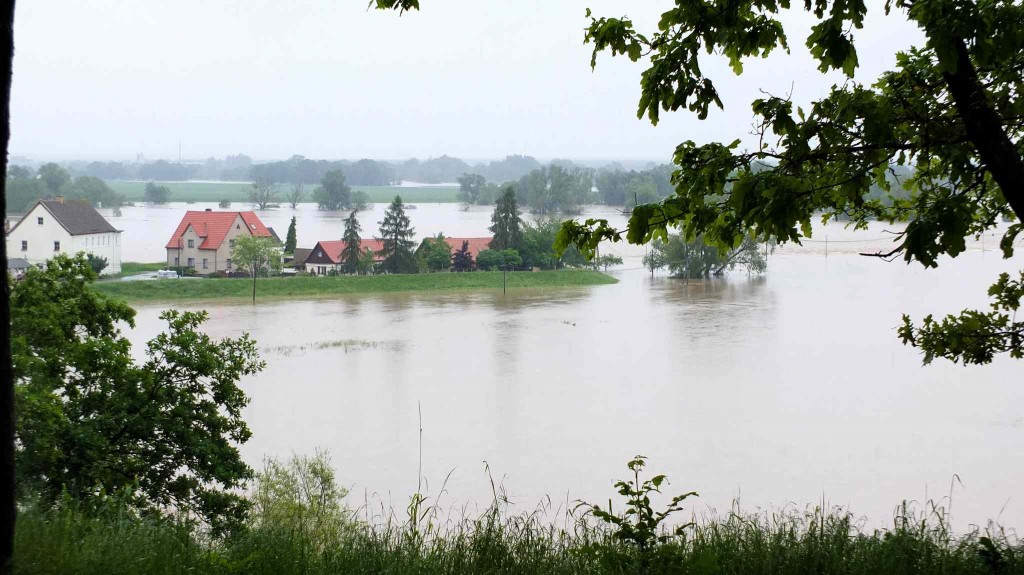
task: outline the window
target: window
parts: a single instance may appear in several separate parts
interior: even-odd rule
[[[227,269],[228,268],[229,270],[232,266],[232,261],[230,258],[226,260]]]
[[[208,269],[207,258],[203,258],[202,263],[202,268],[204,269]]]
[[[54,241],[54,250],[55,252],[59,252],[60,250],[60,242],[58,241]]]
[[[43,225],[44,221],[44,218],[42,217],[37,217],[37,225]]]
[[[187,242],[187,247],[189,248],[193,248],[195,247],[194,243],[194,239],[189,239]]]
[[[187,266],[190,267],[194,268],[195,264],[195,262],[194,258],[188,258],[187,261]]]
[[[240,229],[240,225],[238,224],[236,224],[236,229]]]
[[[174,260],[174,264],[175,266],[179,266],[180,265],[180,261],[178,257],[175,257]]]
[[[27,251],[28,249],[28,241],[23,240],[21,243],[21,250],[23,251]]]
[[[234,239],[230,239],[229,242],[229,248],[233,248],[235,240]]]

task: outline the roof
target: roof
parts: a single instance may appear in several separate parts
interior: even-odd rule
[[[27,269],[31,266],[28,261],[22,258],[8,258],[7,262],[7,266],[9,270]]]
[[[304,264],[309,255],[312,251],[312,248],[295,248],[293,255],[292,264],[295,265],[299,265]]]
[[[82,201],[70,200],[40,200],[36,203],[46,209],[59,224],[72,236],[85,235],[99,233],[119,233],[94,207]],[[29,216],[36,206],[34,206],[11,230],[17,229]]]
[[[250,211],[241,212],[231,211],[187,211],[165,247],[169,249],[177,249],[181,247],[181,237],[190,225],[198,235],[205,239],[197,248],[212,250],[220,247],[236,218],[240,217],[247,226],[252,235],[258,237],[274,237],[254,212]]]
[[[283,245],[283,243],[280,239],[275,230],[271,227],[267,227],[268,232],[270,233],[270,237],[274,240],[275,244],[279,245]]]
[[[345,240],[332,240],[330,241],[322,241],[318,242],[311,252],[318,247],[323,250],[324,255],[330,259],[335,264],[341,263],[341,255],[345,245]],[[382,251],[384,247],[382,240],[372,239],[362,239],[360,242],[360,251],[364,251],[369,248],[375,254]],[[307,258],[312,254],[307,254]]]
[[[476,259],[480,251],[490,249],[489,245],[493,238],[489,237],[478,237],[454,238],[445,237],[445,241],[451,246],[453,252],[460,250],[464,242],[468,242],[469,251],[473,258]]]

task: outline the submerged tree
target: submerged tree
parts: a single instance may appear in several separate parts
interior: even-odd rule
[[[315,190],[313,196],[318,205],[318,209],[325,210],[338,210],[351,206],[351,188],[347,185],[344,172],[340,170],[333,170],[325,173],[321,180],[321,184]]]
[[[360,258],[362,254],[361,247],[361,237],[360,239],[361,226],[357,218],[357,210],[353,210],[345,221],[345,227],[343,236],[344,246],[341,254],[341,258],[345,272],[351,274],[359,272],[360,264]]]
[[[169,187],[162,185],[158,185],[151,181],[146,183],[143,198],[147,202],[153,204],[165,204],[169,200],[171,193]]]
[[[279,187],[274,181],[268,178],[256,178],[250,185],[248,192],[248,198],[250,203],[260,210],[264,210],[276,201],[279,193]]]
[[[288,194],[287,199],[291,208],[293,209],[297,208],[298,204],[305,198],[305,191],[304,184],[300,182],[295,183],[293,183]]]
[[[248,505],[238,490],[252,474],[236,447],[252,435],[240,415],[248,400],[237,384],[241,378],[263,370],[254,341],[247,334],[237,339],[214,340],[198,330],[207,317],[205,312],[165,311],[161,316],[169,328],[146,345],[146,360],[140,364],[132,357],[131,344],[118,327],[119,322],[134,326],[134,310],[122,302],[105,297],[88,285],[97,278],[85,257],[57,255],[43,269],[31,268],[11,291],[14,373],[17,398],[17,470],[20,488],[53,502],[66,494],[84,500],[99,490],[132,489],[136,507],[155,510],[172,509],[182,514],[193,513],[217,528],[241,520]]]
[[[522,223],[514,189],[510,186],[505,188],[503,192],[497,201],[491,218],[492,224],[488,229],[493,235],[489,247],[495,250],[518,249],[522,241]]]
[[[480,204],[487,183],[485,178],[478,174],[471,174],[467,173],[458,178],[459,188],[458,197],[459,201],[468,204]]]
[[[1024,133],[1020,96],[1024,91],[1024,35],[1020,34],[1024,5],[1010,1],[977,2],[892,0],[883,9],[903,15],[924,32],[925,44],[897,54],[895,67],[868,86],[852,80],[859,60],[852,30],[865,26],[866,3],[798,3],[815,21],[806,42],[822,73],[839,70],[850,79],[807,108],[796,107],[789,97],[767,95],[752,102],[759,145],[754,151],[741,149],[739,139],[727,144],[683,142],[675,150],[674,194],[658,203],[636,206],[624,231],[601,219],[565,223],[557,246],[574,245],[591,254],[602,240],[646,243],[656,238],[667,239],[669,228],[678,228],[689,240],[699,237],[725,251],[739,245],[747,237],[797,242],[811,235],[811,219],[844,219],[861,229],[870,221],[908,222],[890,250],[869,255],[936,266],[941,255],[957,256],[965,250],[966,239],[995,228],[1003,218],[1012,221],[1000,242],[1004,258],[1012,257],[1015,240],[1024,228],[1024,159],[1020,146]],[[723,107],[714,82],[704,74],[707,58],[726,57],[735,73],[742,73],[744,60],[788,48],[787,31],[777,16],[791,4],[745,0],[730,2],[678,0],[662,17],[654,34],[640,34],[627,18],[592,18],[584,40],[594,44],[592,67],[603,50],[649,63],[642,77],[638,115],[657,123],[661,111],[688,109],[704,119],[712,106]],[[994,300],[992,311],[966,311],[938,322],[929,317],[919,326],[905,317],[900,337],[923,351],[925,363],[937,356],[966,363],[988,363],[998,352],[1024,358],[1024,321],[1014,317],[1024,293],[1019,283],[1004,273],[989,291]],[[890,193],[898,166],[912,166],[914,174],[901,183],[911,196]],[[871,196],[873,184],[884,192],[881,198]]]
[[[767,267],[767,263],[758,244],[748,236],[739,247],[723,253],[715,246],[707,244],[701,237],[687,242],[681,234],[671,234],[667,242],[658,237],[650,245],[652,255],[644,264],[652,270],[662,267],[668,267],[673,276],[694,279],[718,276],[738,266],[742,266],[750,273],[762,273]]]
[[[410,220],[405,211],[405,207],[400,196],[396,196],[385,212],[384,219],[379,222],[380,240],[384,243],[381,252],[383,270],[393,273],[411,273],[416,271],[416,264],[412,249],[414,245],[414,230],[410,225]]]

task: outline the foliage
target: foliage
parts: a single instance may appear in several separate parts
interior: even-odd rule
[[[654,244],[663,241],[659,238],[648,245],[648,250],[643,257],[642,260],[644,267],[648,269],[653,277],[656,270],[663,268],[667,265],[667,257],[665,251],[662,249],[653,249]]]
[[[458,178],[459,187],[458,196],[458,201],[469,205],[478,204],[491,204],[495,202],[500,192],[498,186],[489,182],[481,175],[473,173],[466,173]]]
[[[297,244],[297,229],[296,231],[297,221],[294,215],[291,219],[287,232],[284,247],[284,253],[293,254]]]
[[[6,181],[5,195],[7,210],[11,212],[26,212],[37,200],[46,196],[45,186],[41,180],[34,178],[30,176],[26,177],[21,176],[19,172],[11,172],[19,175],[9,175]]]
[[[622,258],[618,256],[610,254],[605,254],[597,257],[592,260],[592,265],[596,268],[603,268],[606,272],[610,266],[619,265],[623,264]]]
[[[727,144],[683,142],[675,150],[674,194],[659,203],[634,207],[626,230],[617,230],[601,219],[566,223],[558,241],[559,249],[572,244],[591,254],[601,240],[642,242],[667,238],[669,227],[679,228],[689,241],[699,236],[723,251],[739,246],[745,237],[797,242],[811,234],[811,218],[842,219],[861,229],[870,221],[908,222],[891,251],[874,255],[936,266],[940,255],[956,256],[965,250],[965,238],[991,230],[1004,218],[1018,221],[1003,236],[1003,257],[1011,257],[1013,240],[1024,226],[1024,159],[1016,143],[1024,137],[1021,93],[1024,88],[1024,37],[1019,32],[1024,5],[1006,1],[978,3],[935,0],[920,2],[897,0],[885,4],[886,12],[899,11],[924,32],[925,44],[896,55],[896,66],[868,87],[852,80],[859,61],[852,31],[865,25],[866,3],[804,3],[814,22],[806,42],[822,73],[838,70],[850,78],[804,110],[787,97],[767,95],[752,102],[759,147],[751,151],[741,150],[739,140]],[[655,34],[639,34],[627,18],[591,18],[584,40],[594,45],[592,67],[603,50],[649,62],[642,76],[638,115],[657,123],[660,112],[685,108],[705,118],[711,106],[723,107],[713,81],[704,75],[703,58],[725,56],[736,74],[743,71],[743,60],[788,48],[786,30],[777,16],[791,4],[745,0],[724,5],[712,2],[681,2],[663,14]],[[1000,337],[992,332],[975,341],[995,353],[1021,348],[1009,331]],[[943,338],[904,337],[905,342],[919,346],[927,359],[945,353]],[[902,184],[911,194],[893,193],[888,175],[911,166],[914,174]],[[970,322],[923,327],[927,334],[943,327],[970,329]],[[881,198],[871,192],[873,185],[887,193]],[[986,361],[992,354],[975,352],[973,356]]]
[[[272,239],[267,237],[247,236],[235,238],[231,253],[233,265],[239,270],[254,276],[268,277],[273,273],[279,272],[282,264],[280,251],[274,244]]]
[[[352,191],[351,200],[351,207],[356,210],[360,210],[360,211],[369,209],[371,202],[368,194],[364,191],[360,190]]]
[[[417,255],[423,262],[428,270],[434,272],[449,270],[452,266],[452,260],[453,258],[451,245],[445,240],[444,235],[440,233],[435,238],[425,238],[417,251]]]
[[[500,250],[486,249],[479,252],[477,256],[477,265],[479,269],[486,270],[490,270],[503,269],[510,270],[522,265],[523,261],[519,253],[515,249]]]
[[[492,224],[488,229],[492,234],[492,239],[489,245],[491,249],[501,250],[505,249],[518,248],[522,242],[522,223],[514,189],[508,185],[496,202],[491,218]]]
[[[361,248],[361,226],[357,218],[357,210],[353,210],[346,219],[344,233],[342,239],[345,243],[344,247],[341,254],[341,259],[344,264],[345,272],[350,274],[361,272],[361,258],[363,255]]]
[[[738,247],[723,254],[719,249],[707,243],[700,237],[688,242],[679,234],[670,234],[668,241],[657,239],[650,243],[651,254],[657,254],[644,263],[654,273],[654,262],[659,262],[659,267],[668,267],[674,276],[692,279],[707,278],[720,275],[738,266],[744,266],[748,273],[762,273],[767,267],[767,263],[758,244],[749,235]]]
[[[144,201],[153,204],[165,204],[169,200],[170,194],[170,189],[166,186],[162,185],[158,185],[151,181],[146,183],[143,197]]]
[[[250,184],[248,194],[248,201],[260,210],[264,210],[276,202],[279,194],[279,186],[270,178],[261,177],[256,179]]]
[[[463,241],[462,246],[452,255],[452,271],[457,272],[466,272],[473,271],[475,264],[472,254],[470,251],[468,241]]]
[[[79,176],[62,186],[60,194],[68,199],[85,201],[96,207],[117,208],[124,204],[124,196],[115,192],[101,179],[88,176]]]
[[[668,165],[660,165],[640,172],[605,168],[598,170],[595,176],[595,182],[601,203],[630,208],[636,205],[656,202],[670,195],[674,192],[670,179],[672,171],[672,167]]]
[[[198,329],[207,317],[205,312],[164,311],[160,318],[168,323],[168,330],[147,342],[145,363],[137,364],[131,353],[131,344],[116,325],[121,322],[134,327],[134,310],[91,289],[96,276],[82,254],[72,258],[59,254],[49,261],[45,270],[32,268],[11,290],[12,341],[17,398],[18,484],[54,503],[64,494],[83,500],[108,490],[132,488],[132,506],[146,510],[174,509],[183,514],[194,514],[216,527],[240,520],[247,504],[235,491],[251,475],[234,444],[247,441],[250,433],[240,414],[248,399],[237,386],[239,379],[263,370],[254,341],[247,337],[215,341]]]
[[[45,190],[51,197],[59,194],[61,189],[69,182],[71,178],[67,171],[59,165],[51,162],[42,165],[38,170],[38,176],[45,188]]]
[[[356,162],[346,161],[311,160],[299,155],[293,155],[289,160],[263,163],[251,166],[246,178],[256,179],[265,178],[282,183],[311,185],[320,183],[328,172],[341,172],[350,185],[388,186],[396,180],[394,167],[385,162],[363,159]]]
[[[898,331],[901,339],[924,350],[924,363],[929,363],[936,357],[942,357],[967,364],[985,364],[991,362],[996,353],[1008,353],[1013,358],[1024,358],[1024,321],[1016,320],[1016,313],[1024,296],[1024,270],[1017,280],[1011,280],[1008,273],[1001,274],[998,281],[988,289],[988,293],[993,299],[991,312],[964,310],[957,316],[950,314],[940,321],[935,321],[931,315],[926,316],[919,327],[915,327],[908,315],[903,315],[903,322]]]
[[[88,253],[86,257],[91,270],[98,276],[108,266],[108,262],[107,258]]]
[[[373,272],[376,264],[375,255],[371,248],[365,248],[358,259],[358,266],[357,273],[360,275],[367,275]]]
[[[169,188],[174,201],[184,201],[216,203],[223,199],[235,203],[248,203],[249,184],[237,182],[163,182]],[[421,203],[455,203],[458,190],[457,186],[447,187],[441,186],[419,187],[404,187],[400,188],[404,199]],[[141,182],[107,180],[107,185],[116,192],[124,196],[127,201],[143,201],[145,183]],[[352,191],[354,204],[357,191],[366,192],[368,203],[387,203],[394,197],[395,188],[390,186],[362,186]],[[314,189],[307,186],[307,201],[315,203],[316,199],[311,193]],[[40,182],[33,178],[25,181]],[[42,193],[35,197],[45,197]]]
[[[291,185],[287,198],[287,200],[291,208],[295,209],[300,202],[304,199],[305,193],[304,184],[300,182],[296,182]]]
[[[400,196],[396,196],[385,212],[384,219],[378,223],[379,227],[380,239],[383,243],[381,254],[383,261],[381,265],[384,270],[391,273],[414,273],[416,269],[416,262],[412,250],[413,245],[414,229],[410,225],[410,220],[405,211],[405,207]]]
[[[547,214],[556,212],[579,213],[581,205],[592,203],[593,171],[587,168],[574,168],[568,169],[558,165],[550,165],[533,171],[523,176],[515,185],[516,196],[521,203],[530,207],[532,213]]]
[[[314,190],[313,199],[318,203],[318,209],[332,211],[347,208],[351,206],[351,188],[346,184],[345,174],[339,170],[332,170],[323,175],[320,185]]]
[[[225,199],[221,199],[218,204],[218,207],[222,209],[230,208],[231,204],[230,200]]]

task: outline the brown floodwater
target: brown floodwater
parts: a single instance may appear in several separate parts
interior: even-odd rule
[[[952,519],[959,528],[994,520],[1009,527],[1024,527],[1024,362],[1001,358],[988,366],[962,367],[941,359],[922,367],[919,353],[900,344],[894,331],[903,312],[916,318],[987,304],[985,290],[1000,272],[1024,268],[1024,257],[1001,261],[992,236],[971,243],[971,250],[934,270],[854,255],[886,246],[884,225],[855,233],[834,225],[816,231],[815,241],[774,251],[765,276],[749,278],[739,270],[726,280],[691,282],[650,275],[639,267],[643,248],[612,246],[605,250],[624,254],[615,285],[567,289],[397,294],[243,303],[209,302],[181,307],[209,310],[208,332],[219,337],[252,333],[268,365],[263,373],[241,383],[253,401],[244,414],[255,435],[241,451],[257,467],[263,457],[329,451],[341,481],[352,488],[354,506],[370,494],[400,511],[417,487],[421,412],[423,473],[434,496],[450,471],[442,505],[487,505],[491,496],[485,461],[520,510],[529,511],[547,495],[557,504],[578,499],[606,502],[631,455],[647,454],[651,471],[669,474],[672,490],[699,490],[694,511],[727,510],[736,498],[746,510],[825,503],[845,506],[874,525],[886,525],[901,500],[938,500],[952,495]],[[154,261],[185,206],[126,209],[114,224],[125,231],[125,260]],[[483,235],[489,222],[488,208],[462,211],[455,205],[422,205],[410,214],[419,234]],[[324,214],[308,208],[299,211],[299,245],[340,237],[344,214]],[[157,316],[166,305],[139,305],[138,327],[130,334],[137,347],[163,328]],[[283,237],[292,209],[260,213]],[[371,234],[382,206],[362,218]]]

